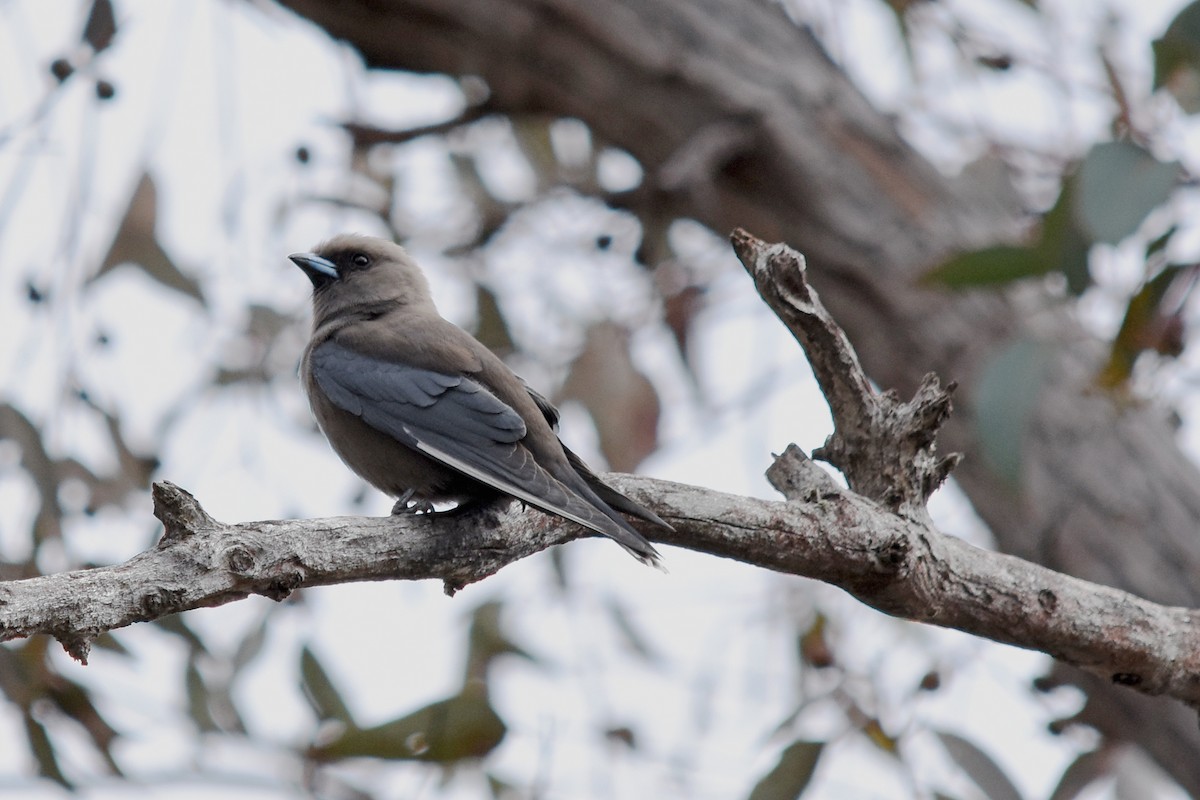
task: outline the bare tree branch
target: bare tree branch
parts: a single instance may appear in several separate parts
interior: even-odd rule
[[[879,610],[900,617],[961,630],[1005,643],[1043,651],[1123,685],[1200,705],[1200,616],[1193,610],[1160,606],[1114,589],[1091,584],[1006,555],[981,550],[917,521],[905,519],[858,495],[811,476],[808,459],[792,445],[772,469],[772,478],[794,501],[766,501],[638,476],[609,475],[614,484],[670,521],[677,532],[655,537],[656,541],[832,583]],[[166,529],[158,545],[117,566],[76,571],[0,584],[0,641],[41,633],[54,635],[73,656],[86,664],[90,640],[105,631],[191,609],[225,604],[255,593],[281,601],[297,588],[370,580],[440,578],[451,593],[541,549],[580,537],[582,529],[539,512],[517,508],[474,514],[379,518],[359,517],[224,524],[211,518],[190,494],[166,481],[154,485],[155,512]]]
[[[930,381],[912,404],[875,392],[862,376],[855,354],[806,282],[802,256],[781,245],[768,245],[738,230],[734,245],[775,309],[806,346],[823,385],[831,385],[839,431],[856,480],[878,487],[885,483],[867,473],[871,462],[900,484],[882,495],[898,512],[856,492],[840,489],[793,444],[773,465],[768,476],[789,501],[766,501],[642,477],[609,475],[610,481],[675,525],[675,532],[643,530],[657,541],[835,584],[870,606],[899,617],[952,628],[1021,647],[1040,650],[1120,685],[1200,706],[1200,611],[1162,606],[1113,588],[1092,584],[1007,555],[985,551],[936,531],[924,513],[911,513],[954,459],[933,459],[933,438],[948,412],[948,395]],[[253,522],[231,525],[215,521],[189,493],[166,481],[154,485],[155,513],[166,529],[158,545],[121,565],[0,583],[0,641],[41,633],[54,635],[74,657],[86,664],[90,641],[104,631],[190,609],[224,604],[256,593],[281,601],[298,587],[368,580],[437,578],[451,593],[539,550],[583,536],[580,527],[515,505],[462,514]],[[915,457],[905,464],[895,464],[894,448],[916,441]],[[867,435],[886,429],[891,436],[872,443]]]
[[[879,394],[873,389],[848,338],[824,307],[807,278],[804,256],[784,244],[769,245],[739,228],[731,236],[732,245],[765,301],[793,334],[808,356],[818,383],[830,407],[836,431],[814,455],[840,469],[853,490],[906,515],[927,521],[926,502],[962,457],[957,453],[941,459],[936,456],[936,434],[950,413],[954,383],[942,391],[936,376],[928,373],[911,402],[903,403],[892,390]]]

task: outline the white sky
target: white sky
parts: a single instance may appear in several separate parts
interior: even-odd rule
[[[227,521],[351,513],[360,484],[308,430],[308,410],[293,380],[263,389],[202,392],[211,364],[234,349],[251,302],[306,315],[308,283],[284,258],[343,228],[377,232],[366,215],[303,202],[313,195],[344,194],[345,143],[329,122],[356,115],[395,126],[444,120],[460,103],[452,83],[439,77],[363,76],[352,56],[305,22],[242,2],[118,2],[120,38],[91,70],[117,85],[117,99],[97,106],[88,80],[77,76],[36,121],[28,120],[52,87],[46,66],[75,40],[82,13],[74,2],[0,4],[0,129],[18,132],[0,151],[0,372],[9,398],[46,425],[54,451],[98,463],[108,453],[100,421],[67,399],[78,384],[120,413],[134,443],[162,452],[161,477],[191,489],[214,516]],[[449,600],[437,584],[384,583],[316,589],[272,618],[267,647],[237,684],[236,696],[254,735],[279,746],[304,746],[314,725],[297,687],[298,647],[312,642],[364,725],[385,721],[456,690],[468,611],[486,598],[505,597],[511,634],[543,663],[501,662],[496,703],[511,732],[489,766],[519,785],[541,780],[547,798],[720,798],[744,796],[793,737],[834,737],[844,724],[828,701],[815,702],[785,732],[774,734],[804,693],[820,695],[822,676],[798,676],[794,663],[795,620],[817,605],[832,618],[841,660],[879,678],[873,690],[888,732],[918,731],[904,741],[906,763],[941,773],[958,797],[976,796],[953,776],[925,728],[958,730],[989,751],[1028,797],[1045,796],[1087,736],[1050,737],[1045,724],[1075,708],[1071,693],[1034,698],[1026,689],[1046,659],[951,632],[886,621],[833,589],[666,547],[669,577],[642,568],[607,541],[570,544],[566,557],[576,590],[559,595],[546,557],[531,558]],[[723,412],[714,427],[684,402],[688,389],[666,336],[649,327],[636,337],[636,357],[664,397],[663,449],[642,467],[649,475],[773,498],[761,472],[790,440],[812,450],[828,435],[828,414],[794,342],[767,313],[729,253],[716,256],[704,235],[683,237],[720,274],[695,345],[699,374]],[[143,624],[119,633],[134,659],[97,652],[86,670],[60,659],[63,671],[95,688],[102,712],[124,734],[116,758],[147,785],[83,780],[84,797],[225,797],[290,797],[300,776],[285,752],[197,737],[186,722],[181,678],[185,655],[173,638]],[[587,244],[596,231],[629,224],[575,209],[555,216],[555,236],[513,237],[480,269],[528,283],[550,281],[568,305],[606,292],[618,313],[637,313],[638,286],[618,257],[601,269]],[[410,245],[426,265],[444,314],[466,324],[474,311],[456,265],[434,255],[461,224],[439,146],[420,142],[401,155],[403,214],[423,231]],[[207,310],[127,267],[87,285],[144,165],[159,184],[159,236],[182,267],[203,280]],[[1012,140],[1038,142],[1067,124],[1081,146],[1097,136],[1105,114],[1086,91],[1056,109],[1039,86],[997,81],[995,86],[969,85],[943,107],[970,126],[983,115],[1006,118]],[[823,16],[855,77],[882,103],[907,86],[886,13],[875,3],[795,2]],[[907,798],[912,789],[896,761],[851,736],[827,753],[809,798]],[[51,571],[82,561],[119,562],[148,545],[155,531],[148,502],[139,499],[122,512],[71,521],[63,553],[41,565]],[[0,449],[0,553],[21,558],[34,500],[10,450]],[[33,781],[18,716],[0,705],[0,790],[13,797],[49,797],[55,789]],[[233,648],[272,603],[255,598],[186,617],[216,650]],[[1070,54],[1002,2],[945,4],[996,18],[995,36],[1070,65]],[[1160,1],[1125,16],[1117,48],[1131,75],[1146,77],[1145,43],[1179,4]],[[423,768],[367,767],[356,772],[388,797],[440,796],[435,779]],[[664,660],[651,666],[623,652],[606,607],[618,597]],[[487,177],[520,197],[530,192],[527,175],[501,130]],[[78,730],[53,727],[64,765],[76,777],[100,773]],[[951,491],[934,502],[942,528],[981,543],[978,524]],[[642,751],[633,757],[605,748],[595,733],[609,724],[635,727]],[[595,458],[594,434],[581,412],[567,408],[564,437]],[[1073,43],[1087,15],[1065,2],[1046,5]],[[906,693],[935,665],[951,677],[941,691],[912,699]],[[455,797],[480,797],[481,779],[465,773],[452,784]],[[751,416],[741,412],[741,398],[777,374]],[[31,307],[24,298],[27,279],[52,294],[49,305]],[[298,170],[291,155],[300,143],[312,150],[313,163]],[[385,514],[392,501],[371,493],[365,512]],[[938,151],[937,131],[916,129],[917,140]],[[275,358],[298,359],[303,330],[286,351]],[[528,365],[535,386],[553,370]],[[98,330],[113,340],[110,349],[93,345]],[[164,434],[163,417],[174,408],[180,415]],[[962,153],[936,152],[951,165]]]

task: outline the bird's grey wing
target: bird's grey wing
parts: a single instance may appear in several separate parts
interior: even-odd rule
[[[549,510],[595,529],[589,509],[578,508],[579,500],[535,461],[533,455],[519,441],[526,435],[526,423],[516,411],[478,383],[462,375],[451,375],[367,356],[330,340],[314,348],[310,357],[311,374],[333,405],[357,416],[374,429],[470,477],[545,510]]]
[[[668,530],[674,530],[672,526],[652,511],[645,508],[606,484],[596,475],[580,457],[560,440],[570,465],[588,487],[599,499],[612,508]],[[557,429],[560,416],[556,407],[544,396],[535,390],[522,380],[525,389],[552,428]]]

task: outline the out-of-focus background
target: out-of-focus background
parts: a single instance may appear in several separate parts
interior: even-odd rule
[[[295,374],[307,333],[309,282],[285,257],[343,230],[396,238],[424,265],[442,313],[474,333],[563,410],[563,438],[595,465],[775,499],[762,473],[790,441],[810,451],[830,432],[829,415],[798,347],[760,301],[724,239],[734,224],[808,252],[817,284],[846,323],[879,384],[909,390],[930,368],[964,382],[965,493],[954,480],[933,499],[937,523],[947,532],[1102,580],[1050,544],[1011,546],[1003,525],[1037,507],[1054,438],[1028,433],[1050,358],[1014,326],[1066,319],[1096,366],[1083,393],[1131,415],[1180,413],[1180,447],[1195,454],[1190,297],[1200,241],[1194,224],[1200,10],[1179,1],[855,0],[433,3],[197,0],[4,0],[0,19],[0,579],[121,562],[155,542],[149,483],[169,478],[223,521],[387,513],[391,503],[343,468],[314,427]],[[7,796],[318,798],[1028,798],[1184,798],[1199,787],[1194,749],[1158,734],[1153,710],[1104,715],[1104,692],[1054,677],[1046,657],[880,616],[825,585],[666,547],[669,577],[640,567],[610,542],[585,540],[528,559],[448,600],[438,584],[381,583],[302,590],[282,604],[258,597],[105,635],[84,668],[46,637],[0,644],[0,792]],[[1055,487],[1062,509],[1101,507],[1099,521],[1134,516],[1115,494],[1111,507]],[[979,298],[978,328],[944,322],[965,296]],[[902,314],[864,276],[891,271]],[[1103,551],[1101,565],[1137,563],[1136,551]]]

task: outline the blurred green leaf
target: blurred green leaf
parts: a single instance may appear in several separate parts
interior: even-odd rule
[[[314,712],[320,720],[337,720],[352,727],[356,725],[349,708],[336,688],[333,682],[313,651],[306,645],[302,650],[300,667],[303,692]]]
[[[1088,154],[1075,177],[1077,188],[1074,199],[1073,211],[1078,227],[1090,241],[1116,244],[1134,233],[1149,213],[1167,201],[1180,179],[1182,171],[1178,162],[1161,163],[1144,149],[1128,142],[1108,142],[1095,145]]]
[[[800,636],[797,643],[799,655],[803,663],[822,669],[834,666],[836,660],[826,634],[828,619],[824,614],[817,612],[809,626]]]
[[[1066,278],[1068,290],[1077,297],[1090,285],[1089,254],[1093,241],[1082,232],[1072,211],[1078,191],[1076,176],[1070,176],[1065,179],[1059,196],[1054,205],[1044,216],[1039,239],[1034,246],[1041,256]]]
[[[1193,2],[1185,7],[1173,20],[1161,38],[1153,42],[1154,66],[1154,77],[1153,88],[1157,90],[1164,87],[1174,96],[1181,107],[1188,115],[1200,111],[1200,2]]]
[[[506,797],[518,796],[516,789],[512,784],[506,782],[489,772],[486,776],[491,796],[496,800],[502,800]]]
[[[481,603],[472,613],[472,620],[468,635],[468,647],[467,662],[464,678],[464,685],[486,681],[488,669],[495,658],[504,654],[515,655],[536,663],[537,659],[512,641],[502,629],[501,622],[502,603],[495,601]]]
[[[232,660],[232,669],[235,676],[260,653],[265,642],[267,630],[267,623],[270,616],[270,612],[262,614],[257,625],[249,631],[239,643]]]
[[[907,10],[926,0],[884,0],[884,4],[894,13],[898,32],[903,46],[907,65],[911,71],[916,62],[912,39],[912,32],[908,21]]]
[[[1065,178],[1057,201],[1043,216],[1038,237],[1030,246],[997,246],[956,256],[925,274],[921,280],[928,284],[939,284],[952,288],[966,288],[990,285],[1002,285],[1022,278],[1058,272],[1065,277],[1069,291],[1078,296],[1090,285],[1089,256],[1092,240],[1082,232],[1073,211],[1078,190],[1078,175]]]
[[[93,703],[87,689],[61,675],[54,675],[45,692],[48,698],[65,716],[76,721],[86,731],[110,770],[117,775],[122,774],[111,752],[112,745],[118,737],[118,733],[102,716]]]
[[[8,403],[0,403],[0,441],[10,440],[17,444],[21,452],[21,465],[35,485],[40,496],[39,509],[33,525],[33,541],[38,544],[49,539],[61,538],[63,512],[58,497],[60,480],[59,465],[46,450],[41,428],[17,407]]]
[[[56,754],[52,743],[43,725],[35,719],[30,711],[26,710],[23,716],[27,739],[38,765],[39,774],[56,782],[69,790],[74,788],[62,772],[57,761]]]
[[[995,354],[987,364],[980,378],[976,394],[975,425],[982,452],[990,467],[1013,486],[1019,486],[1022,466],[1023,445],[1029,418],[1038,400],[1050,354],[1045,345],[1031,339],[1021,339]]]
[[[957,289],[1003,284],[1027,277],[1045,274],[1056,269],[1058,265],[1048,259],[1036,248],[1003,245],[957,255],[921,276],[922,282]]]
[[[1129,302],[1120,328],[1111,346],[1108,360],[1097,381],[1106,388],[1115,388],[1127,382],[1131,375],[1138,356],[1144,352],[1151,351],[1174,357],[1182,352],[1185,340],[1184,322],[1179,310],[1182,302],[1171,302],[1172,308],[1164,308],[1163,304],[1171,289],[1180,278],[1192,278],[1196,273],[1196,265],[1169,265],[1142,287]]]
[[[162,629],[183,639],[187,644],[192,653],[208,653],[207,648],[198,635],[189,628],[184,620],[184,616],[179,614],[174,614],[152,620],[151,623]]]
[[[512,116],[509,120],[514,141],[520,149],[536,176],[540,189],[553,185],[560,180],[561,165],[554,150],[551,137],[551,119],[543,115],[525,114]]]
[[[749,796],[749,800],[797,800],[808,787],[825,743],[799,740],[788,746],[782,753],[776,766],[758,782]]]
[[[899,743],[897,739],[885,731],[880,721],[874,716],[865,721],[861,730],[866,737],[881,750],[894,756],[898,754],[898,747]]]
[[[1080,754],[1064,771],[1049,800],[1072,800],[1097,781],[1111,774],[1111,752],[1102,748]]]
[[[185,685],[188,703],[189,715],[199,730],[206,733],[219,731],[219,727],[213,717],[210,708],[210,695],[208,687],[198,669],[194,658],[190,658],[185,671]]]
[[[106,632],[101,634],[91,641],[94,648],[101,649],[121,655],[129,656],[131,652],[110,632]]]
[[[951,757],[983,792],[989,800],[1022,800],[1020,793],[1009,778],[990,756],[970,741],[953,733],[938,731],[937,734],[943,746]]]
[[[330,741],[313,747],[309,753],[315,760],[328,761],[359,757],[399,760],[414,760],[450,764],[467,759],[480,759],[493,750],[506,735],[506,726],[489,703],[486,687],[479,683],[471,683],[457,696],[433,703],[406,716],[371,728],[347,728]]]
[[[1147,244],[1144,252],[1144,256],[1147,260],[1163,251],[1169,243],[1171,239],[1178,230],[1178,225],[1172,225],[1167,231]]]

